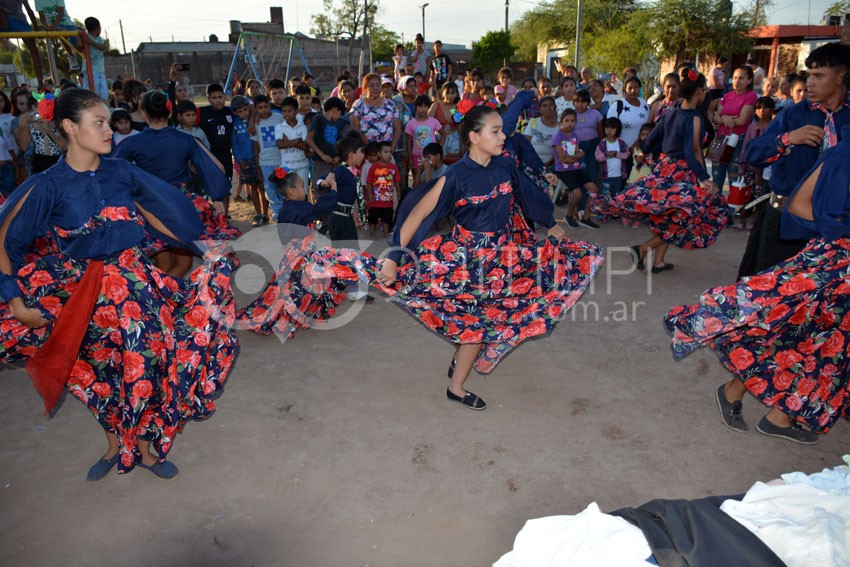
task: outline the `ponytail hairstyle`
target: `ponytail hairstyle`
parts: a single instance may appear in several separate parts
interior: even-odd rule
[[[149,91],[143,96],[140,107],[151,119],[162,120],[168,120],[171,116],[171,104],[166,94],[161,91]]]
[[[680,82],[680,93],[683,99],[687,101],[691,101],[698,90],[706,87],[707,83],[705,76],[693,69],[690,69]]]
[[[54,124],[61,134],[67,136],[61,125],[64,119],[68,119],[74,123],[79,124],[84,112],[90,108],[99,104],[104,104],[103,99],[99,97],[96,93],[82,89],[73,89],[63,92],[55,101],[53,120]]]
[[[303,181],[299,175],[293,171],[283,166],[277,166],[272,172],[269,177],[269,179],[273,184],[277,193],[285,197],[287,190],[296,187],[299,181]]]
[[[482,105],[480,106],[475,106],[463,115],[463,119],[460,122],[459,133],[463,146],[468,149],[471,145],[470,140],[470,135],[472,132],[481,133],[486,123],[487,118],[492,114],[498,114],[497,110],[486,106]]]

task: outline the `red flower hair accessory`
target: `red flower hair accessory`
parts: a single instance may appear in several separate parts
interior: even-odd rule
[[[699,77],[699,73],[694,69],[691,69],[688,73],[687,78],[691,81],[697,81]]]
[[[463,100],[458,103],[456,108],[451,111],[453,121],[457,123],[461,122],[465,116],[475,105],[471,100]]]
[[[274,169],[274,174],[276,179],[281,180],[285,179],[285,178],[291,171],[290,169],[284,166],[279,166]]]
[[[47,121],[52,121],[54,117],[55,99],[55,94],[51,92],[45,92],[44,94],[38,93],[33,93],[32,95],[38,102],[38,114]]]
[[[485,103],[484,102],[484,106],[495,110],[501,107],[501,104],[496,100],[492,100]]]

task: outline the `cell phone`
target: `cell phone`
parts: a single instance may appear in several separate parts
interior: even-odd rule
[[[190,69],[190,64],[188,63],[177,63],[176,66],[176,70],[179,71],[189,71]]]

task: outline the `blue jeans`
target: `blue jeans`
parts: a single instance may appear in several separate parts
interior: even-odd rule
[[[262,176],[266,195],[270,205],[270,210],[275,212],[275,214],[279,211],[283,200],[282,196],[277,192],[273,182],[269,178],[273,172],[277,165],[261,165],[260,168]]]
[[[718,162],[712,162],[712,166],[711,173],[713,182],[717,185],[722,193],[727,176],[730,186],[737,178],[738,170],[738,166],[741,150],[743,144],[740,140],[729,164],[722,164]]]

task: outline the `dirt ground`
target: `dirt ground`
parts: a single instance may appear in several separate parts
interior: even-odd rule
[[[446,369],[453,349],[397,307],[379,299],[337,329],[302,332],[284,344],[274,336],[240,335],[241,353],[215,415],[207,422],[189,424],[169,456],[182,473],[169,483],[139,469],[127,475],[111,474],[97,484],[85,483],[86,471],[105,449],[103,434],[83,405],[69,398],[53,420],[44,417],[41,401],[23,370],[5,371],[0,386],[0,556],[5,567],[103,565],[179,567],[304,566],[440,567],[489,565],[511,549],[515,535],[530,517],[577,513],[594,500],[606,511],[659,498],[688,498],[745,492],[754,482],[796,470],[810,472],[839,464],[850,438],[849,424],[843,420],[813,448],[728,430],[720,423],[713,392],[728,376],[711,351],[701,351],[676,364],[660,318],[673,305],[692,301],[707,287],[733,281],[747,234],[726,229],[715,246],[699,251],[671,250],[667,257],[676,270],[652,276],[628,272],[632,261],[624,248],[646,239],[649,231],[605,224],[600,231],[576,230],[573,237],[597,241],[609,248],[606,264],[580,306],[548,337],[521,345],[488,377],[473,375],[467,385],[489,403],[485,412],[473,412],[445,399]],[[247,303],[263,283],[262,261],[246,267],[233,279],[240,306]],[[240,246],[253,252],[278,248],[272,232],[252,231]],[[765,411],[749,396],[744,403],[745,416],[752,429]],[[235,203],[234,219],[245,221],[253,215],[246,203]]]

